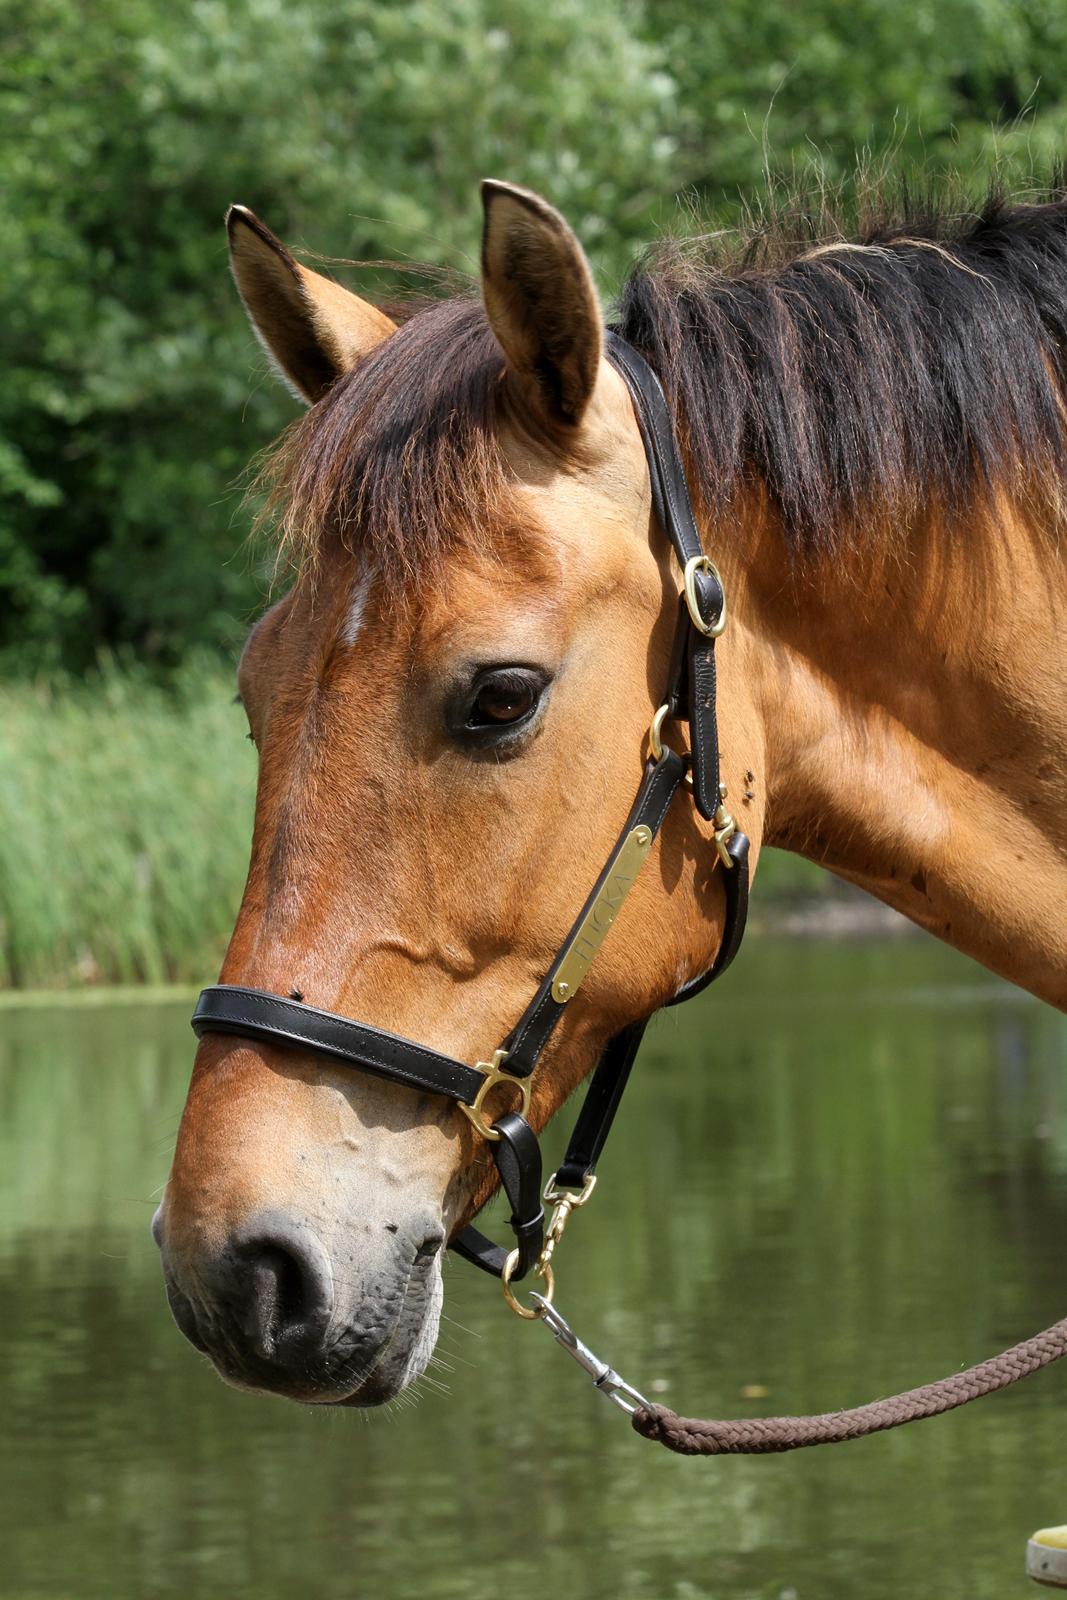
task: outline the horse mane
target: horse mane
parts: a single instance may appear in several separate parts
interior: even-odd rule
[[[624,282],[612,324],[645,355],[664,383],[704,511],[721,518],[748,489],[762,485],[797,556],[836,550],[872,523],[900,525],[932,502],[954,518],[998,490],[1058,486],[1067,469],[1063,394],[1067,363],[1067,192],[1060,186],[1028,204],[991,193],[979,209],[962,213],[904,196],[847,236],[838,216],[787,202],[733,233],[666,239],[653,246]],[[459,545],[493,553],[507,527],[518,533],[518,511],[498,434],[502,355],[471,288],[456,298],[400,306],[401,326],[287,431],[265,469],[285,548],[312,561],[326,538],[372,552],[375,569],[398,591],[431,576]]]
[[[619,321],[626,337],[646,355],[668,392],[703,502],[713,516],[725,513],[740,489],[754,482],[764,484],[790,546],[798,552],[833,550],[875,520],[905,520],[933,501],[954,518],[998,489],[1032,490],[1036,474],[1058,483],[1067,467],[1063,398],[1067,356],[1067,195],[1059,189],[1039,203],[1014,204],[991,192],[978,212],[959,214],[905,197],[899,207],[874,216],[850,239],[830,215],[781,210],[736,243],[700,239],[664,242],[634,271],[622,292]]]

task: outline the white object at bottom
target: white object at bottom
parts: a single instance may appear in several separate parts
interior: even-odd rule
[[[1060,1527],[1041,1530],[1030,1539],[1027,1549],[1027,1575],[1038,1583],[1046,1586],[1067,1589],[1067,1525]]]

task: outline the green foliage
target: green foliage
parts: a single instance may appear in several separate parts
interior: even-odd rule
[[[15,670],[86,666],[102,642],[171,664],[189,648],[233,644],[262,589],[244,544],[248,521],[237,486],[246,463],[293,412],[252,343],[226,272],[220,220],[229,201],[247,202],[289,240],[341,258],[410,258],[473,271],[478,230],[476,178],[491,172],[541,188],[571,216],[609,288],[641,242],[677,220],[675,194],[690,188],[725,219],[764,181],[763,123],[774,169],[818,157],[831,181],[850,169],[857,147],[896,145],[903,170],[924,158],[974,177],[1002,150],[1048,162],[1058,148],[1067,68],[1067,12],[1051,0],[878,0],[704,4],[702,0],[494,0],[295,0],[93,0],[0,0],[4,53],[0,71],[0,308],[5,376],[0,398],[0,659]],[[1034,99],[1037,113],[998,133]]]
[[[294,245],[354,260],[412,259],[473,273],[479,224],[476,179],[494,173],[542,189],[573,219],[608,293],[641,243],[679,220],[675,197],[684,190],[724,224],[772,172],[812,163],[829,183],[841,182],[864,147],[876,172],[887,147],[904,173],[953,166],[976,188],[999,163],[1050,168],[1058,157],[1067,71],[1067,10],[1050,0],[814,0],[800,10],[782,0],[628,0],[378,0],[35,0],[0,0],[0,355],[0,670],[54,686],[0,690],[0,984],[197,976],[215,966],[238,896],[248,837],[252,767],[223,683],[203,667],[180,668],[189,653],[233,648],[265,587],[247,546],[248,516],[238,488],[247,462],[295,412],[255,347],[227,275],[221,220],[230,201],[247,202]],[[67,675],[91,667],[102,646],[176,672],[168,697],[145,674],[108,671],[81,690]],[[769,854],[760,872],[764,901],[830,882],[807,864]],[[351,280],[372,293],[399,280],[385,269],[351,269]]]
[[[810,0],[803,6],[735,0],[709,7],[696,0],[659,0],[649,14],[672,63],[684,124],[677,155],[689,181],[711,206],[731,208],[741,196],[761,187],[765,169],[772,174],[811,167],[834,185],[849,177],[860,158],[878,170],[887,165],[918,189],[952,171],[974,191],[1002,164],[1007,175],[1052,170],[1063,158],[1064,88],[1067,59],[1067,11],[1053,0]]]
[[[0,311],[6,379],[0,395],[0,660],[16,670],[86,666],[102,642],[171,664],[189,648],[233,644],[262,590],[244,544],[248,521],[237,486],[246,463],[293,412],[252,343],[226,271],[220,219],[231,200],[250,204],[289,240],[341,258],[413,258],[473,271],[478,230],[476,178],[491,172],[543,189],[571,216],[609,288],[641,242],[677,220],[675,194],[691,188],[725,218],[764,180],[763,121],[775,169],[819,155],[829,179],[850,169],[857,147],[895,145],[905,170],[923,157],[976,174],[1001,148],[1046,160],[1057,149],[1067,68],[1067,12],[1051,0],[878,0],[704,4],[702,0],[494,0],[180,0],[0,1],[5,50],[0,68]],[[1034,97],[1038,113],[997,134]]]
[[[345,257],[414,256],[473,270],[479,223],[476,178],[493,170],[547,189],[569,211],[594,249],[645,234],[648,209],[671,182],[673,85],[634,28],[635,14],[609,0],[418,1],[392,6],[349,0],[165,3],[161,0],[0,1],[5,66],[0,67],[0,246],[5,264],[0,289],[6,380],[0,395],[0,650],[16,668],[86,664],[103,641],[168,661],[188,647],[233,643],[259,593],[241,548],[248,525],[235,486],[245,464],[295,409],[266,373],[228,278],[221,222],[230,201],[247,202],[289,240]]]
[[[825,869],[797,855],[776,848],[766,847],[760,852],[755,904],[757,912],[770,906],[777,907],[847,893],[842,883]]]
[[[0,689],[0,985],[61,985],[69,983],[193,980],[217,970],[239,905],[251,834],[255,762],[242,711],[233,704],[233,686],[212,667],[190,664],[165,692],[142,672],[109,667],[87,685],[57,682],[47,689],[28,685]]]

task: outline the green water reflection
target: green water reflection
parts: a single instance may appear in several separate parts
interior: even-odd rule
[[[177,1125],[191,1053],[185,1006],[0,1014],[0,1361],[6,1391],[0,1503],[0,1593],[8,1600],[144,1600],[222,1596],[450,1600],[488,1594],[530,1600],[552,1592],[586,1600],[700,1600],[704,1597],[888,1600],[1037,1594],[1020,1574],[1025,1538],[1038,1524],[1067,1519],[1062,1433],[1067,1374],[1056,1369],[980,1406],[881,1439],[778,1459],[684,1462],[636,1438],[541,1331],[506,1316],[491,1285],[459,1264],[450,1267],[441,1384],[386,1414],[318,1413],[227,1391],[170,1326],[147,1228]],[[657,1023],[609,1152],[595,1204],[568,1231],[559,1302],[589,1340],[641,1385],[695,1414],[834,1408],[944,1374],[1063,1316],[1067,1297],[1066,1021],[927,942],[814,946],[762,940],[714,998]],[[766,1401],[739,1398],[754,1383],[771,1390]]]

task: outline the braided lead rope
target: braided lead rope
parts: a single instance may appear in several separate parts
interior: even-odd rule
[[[967,1370],[904,1393],[844,1411],[811,1416],[717,1420],[687,1419],[658,1404],[638,1408],[631,1417],[636,1432],[682,1455],[709,1455],[778,1453],[820,1444],[844,1442],[948,1411],[1006,1387],[1067,1355],[1067,1318],[1047,1330]]]

